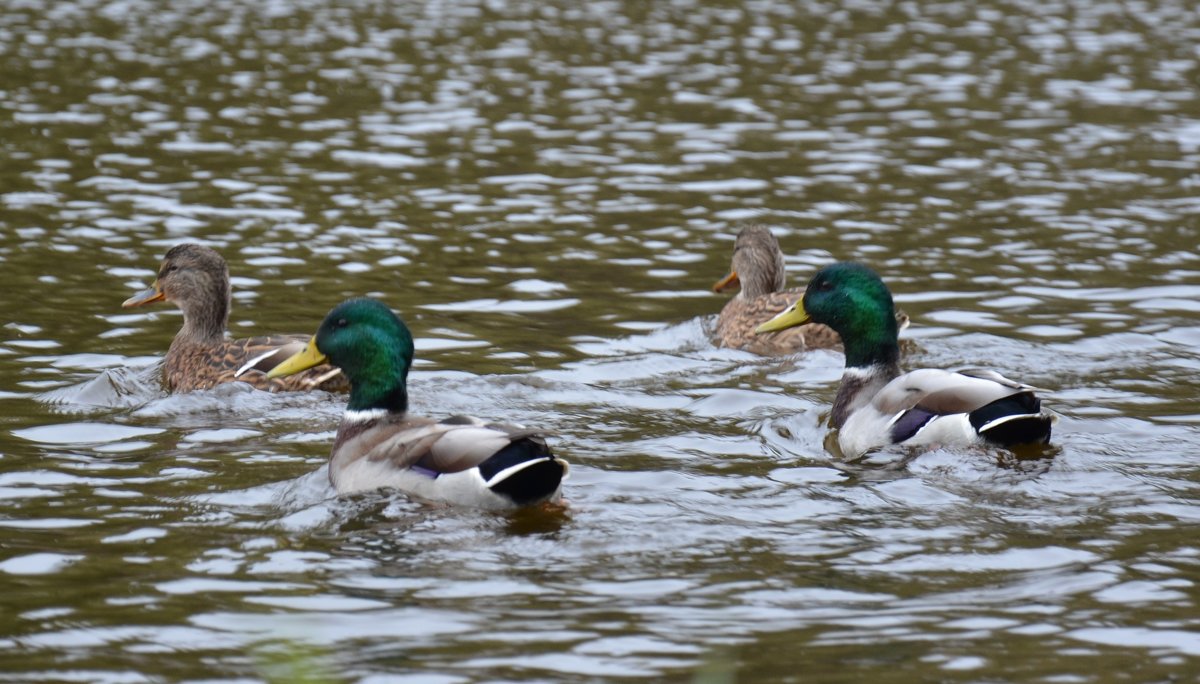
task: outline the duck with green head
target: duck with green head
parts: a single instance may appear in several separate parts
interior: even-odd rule
[[[568,464],[552,454],[539,432],[519,426],[491,423],[467,416],[454,416],[440,420],[408,414],[407,376],[414,358],[413,336],[402,320],[380,301],[361,298],[348,300],[331,310],[304,349],[272,369],[267,377],[283,377],[327,362],[341,369],[350,382],[350,398],[335,438],[329,466],[330,480],[340,495],[391,487],[425,500],[500,509],[558,500]]]
[[[852,457],[889,444],[957,446],[986,443],[1004,446],[1049,442],[1053,417],[1042,409],[1033,387],[1007,379],[995,371],[974,369],[955,372],[937,369],[921,369],[902,374],[899,367],[898,330],[891,293],[877,274],[859,263],[839,262],[820,269],[811,280],[802,299],[758,328],[758,332],[772,332],[814,321],[826,324],[842,337],[845,353],[845,369],[830,417],[830,425],[838,431],[838,444],[845,456]]]

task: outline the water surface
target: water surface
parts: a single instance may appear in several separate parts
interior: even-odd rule
[[[297,680],[299,671],[335,681],[795,681],[1153,681],[1194,677],[1200,641],[1196,608],[1200,355],[1198,11],[1189,3],[917,3],[884,8],[799,2],[195,2],[7,2],[0,14],[0,259],[5,276],[0,334],[0,680],[121,682]],[[312,332],[330,307],[349,295],[378,295],[403,315],[418,336],[413,408],[434,415],[468,412],[543,426],[573,467],[566,511],[497,515],[423,505],[392,494],[334,498],[322,470],[342,405],[330,394],[269,395],[238,386],[169,397],[158,388],[155,368],[182,319],[170,308],[121,311],[120,302],[148,282],[166,249],[192,239],[223,252],[234,275],[233,333]],[[908,366],[989,366],[1048,390],[1045,402],[1060,415],[1052,451],[1024,461],[1002,451],[895,453],[847,464],[825,451],[825,421],[842,363],[832,351],[774,359],[713,347],[706,333],[724,299],[707,288],[725,273],[737,228],[752,219],[776,230],[795,284],[832,259],[860,259],[880,271],[914,321]]]

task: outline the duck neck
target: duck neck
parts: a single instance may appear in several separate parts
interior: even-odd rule
[[[750,271],[743,277],[739,274],[741,281],[741,295],[747,299],[751,299],[769,294],[783,289],[784,282],[782,272],[776,273],[768,267]]]
[[[747,250],[739,261],[743,262],[735,266],[740,282],[742,296],[751,299],[782,290],[785,284],[785,267],[782,252],[776,250],[772,251],[766,250]]]
[[[853,412],[867,403],[889,382],[900,375],[899,362],[898,328],[890,300],[887,307],[880,305],[878,315],[864,315],[856,319],[852,329],[842,335],[845,355],[845,368],[831,417],[831,425],[839,429]]]
[[[209,297],[203,297],[185,302],[178,302],[184,316],[184,325],[176,337],[176,341],[204,344],[216,343],[224,339],[229,317],[231,295],[228,280],[220,291],[214,290]]]
[[[852,413],[868,403],[889,382],[901,374],[897,361],[893,359],[889,362],[864,366],[852,366],[847,362],[831,413],[830,422],[832,428],[841,428]]]
[[[361,412],[383,410],[389,413],[405,413],[408,408],[408,399],[405,381],[402,377],[399,383],[383,383],[371,381],[353,383],[346,411]]]
[[[878,367],[898,367],[899,356],[898,331],[894,317],[884,321],[881,328],[876,328],[869,332],[856,334],[842,335],[844,348],[846,369],[866,369]]]
[[[347,411],[361,411],[384,410],[391,413],[404,413],[408,410],[407,377],[412,362],[413,352],[411,341],[386,339],[376,342],[376,353],[349,359],[332,359],[346,374],[352,386],[347,407]]]

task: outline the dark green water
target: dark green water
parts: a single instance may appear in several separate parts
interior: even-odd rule
[[[1200,66],[1200,12],[1190,3],[1103,2],[839,4],[776,2],[5,2],[0,2],[0,589],[0,681],[173,682],[298,681],[299,671],[339,682],[613,681],[1044,682],[1189,681],[1199,672],[1200,482]],[[567,512],[504,516],[422,506],[398,496],[333,497],[322,469],[342,405],[331,395],[268,395],[236,386],[176,397],[158,391],[153,369],[182,320],[173,309],[120,310],[172,244],[200,240],[225,254],[234,275],[233,333],[312,332],[330,306],[351,295],[375,294],[403,314],[418,338],[413,408],[436,416],[462,412],[544,426],[572,465]],[[913,320],[911,366],[989,366],[1048,390],[1045,403],[1059,413],[1053,458],[1019,462],[1001,453],[930,451],[904,463],[838,463],[822,446],[842,358],[827,351],[775,360],[713,347],[706,331],[725,299],[707,290],[726,270],[736,229],[747,219],[768,223],[781,238],[794,284],[831,259],[862,259],[882,273]]]

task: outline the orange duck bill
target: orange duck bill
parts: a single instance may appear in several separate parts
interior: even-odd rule
[[[122,308],[131,308],[140,306],[151,303],[165,300],[165,296],[160,288],[157,280],[155,280],[151,287],[134,295],[123,302]]]
[[[712,287],[713,292],[721,292],[731,287],[741,285],[736,271],[732,271],[726,276],[717,282]]]

